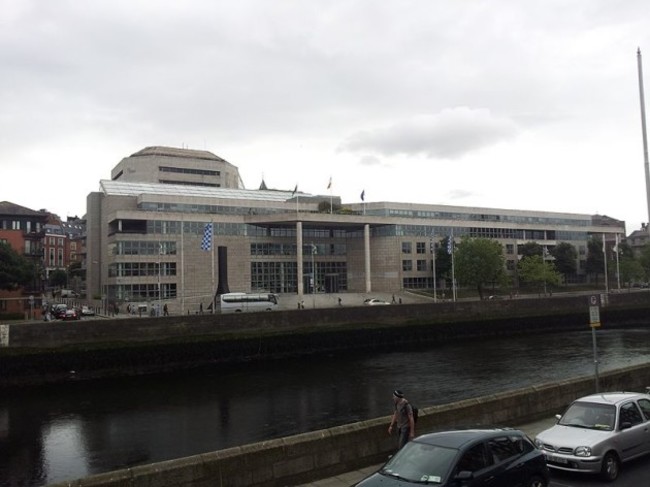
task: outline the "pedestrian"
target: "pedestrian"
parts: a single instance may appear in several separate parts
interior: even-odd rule
[[[168,307],[167,303],[165,303],[163,307],[164,315],[165,316],[169,316]]]
[[[392,298],[392,304],[395,304],[396,303],[395,296],[393,293]]]
[[[397,425],[398,443],[398,450],[402,448],[407,442],[414,438],[415,434],[415,425],[412,406],[406,398],[401,390],[395,390],[393,394],[394,410],[388,430],[388,434],[391,435],[393,431],[393,427]]]
[[[304,299],[303,301],[302,299],[300,303],[301,309],[305,309],[304,303]]]
[[[342,306],[342,301],[341,297],[338,297],[338,305],[341,306]]]
[[[203,312],[203,306],[201,301],[199,308],[199,314],[201,314],[202,316]]]

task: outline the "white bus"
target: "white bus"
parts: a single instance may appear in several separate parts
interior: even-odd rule
[[[254,311],[271,311],[276,309],[278,305],[278,299],[277,295],[270,293],[227,293],[221,295],[219,299],[220,309],[221,313],[245,312]]]

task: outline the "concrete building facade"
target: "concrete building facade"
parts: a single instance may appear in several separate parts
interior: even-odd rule
[[[191,313],[210,304],[219,285],[229,291],[256,292],[263,291],[301,296],[310,292],[355,293],[390,292],[433,287],[431,244],[451,235],[457,240],[465,236],[495,239],[503,245],[508,271],[513,273],[519,258],[518,247],[535,241],[549,250],[563,241],[572,244],[578,252],[578,275],[584,275],[588,239],[604,236],[609,243],[625,233],[625,223],[608,217],[581,214],[387,202],[363,202],[342,205],[338,196],[308,194],[292,190],[269,190],[264,183],[256,190],[244,189],[236,167],[209,152],[151,146],[121,161],[112,172],[112,179],[100,181],[100,191],[87,195],[87,281],[89,297],[100,297],[112,303],[165,302],[173,313]]]

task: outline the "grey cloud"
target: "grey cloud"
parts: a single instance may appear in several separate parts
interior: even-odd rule
[[[340,145],[339,150],[355,152],[360,151],[368,151],[390,156],[401,154],[410,155],[422,154],[431,158],[457,159],[470,152],[493,145],[501,141],[514,138],[518,132],[518,127],[511,119],[493,116],[489,110],[460,107],[452,109],[446,109],[437,114],[419,116],[387,126],[358,132],[350,136]]]

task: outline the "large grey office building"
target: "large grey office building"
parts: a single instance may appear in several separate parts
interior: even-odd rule
[[[340,198],[267,188],[263,182],[258,190],[244,189],[237,167],[210,152],[151,146],[122,160],[112,171],[110,180],[100,181],[100,191],[87,195],[87,291],[90,296],[101,296],[114,303],[164,301],[174,313],[192,312],[210,303],[219,283],[229,291],[291,293],[299,297],[315,288],[318,292],[393,293],[408,289],[433,288],[431,240],[439,241],[453,233],[455,240],[464,236],[492,238],[502,243],[508,271],[515,272],[519,246],[534,240],[549,249],[562,242],[571,243],[578,252],[578,277],[584,276],[588,240],[595,235],[612,241],[625,234],[625,223],[605,216],[565,213],[385,202],[361,202],[341,205]]]

